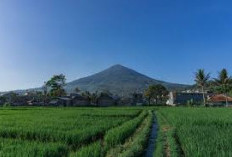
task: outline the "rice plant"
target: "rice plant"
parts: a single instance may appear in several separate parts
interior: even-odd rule
[[[168,143],[170,147],[170,153],[174,156],[215,156],[219,157],[224,156],[232,156],[232,142],[231,144],[232,136],[231,132],[232,128],[232,108],[184,108],[179,107],[177,108],[160,108],[157,110],[157,114],[159,121],[161,127],[166,125],[171,128],[171,132],[166,134],[169,139]],[[161,134],[165,134],[165,131],[161,129],[158,140],[162,141],[164,136]],[[156,153],[158,149],[160,153],[161,152],[165,152],[165,148],[162,148],[162,146],[156,146]],[[161,120],[165,118],[165,122]]]

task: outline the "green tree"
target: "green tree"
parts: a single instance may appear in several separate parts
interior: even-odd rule
[[[91,93],[88,91],[86,91],[82,93],[82,96],[86,98],[90,103],[91,101]]]
[[[219,78],[215,78],[214,81],[216,86],[215,90],[219,93],[224,94],[226,98],[226,106],[228,106],[228,93],[231,91],[232,87],[232,80],[230,75],[229,77],[228,71],[225,69],[223,69],[219,72],[218,77]]]
[[[100,94],[101,95],[112,96],[113,94],[107,89],[103,89]]]
[[[143,101],[143,94],[137,92],[133,92],[132,94],[133,104],[136,105],[139,101],[140,103],[142,99]]]
[[[81,91],[77,86],[75,89],[75,93],[80,93]]]
[[[7,101],[5,97],[1,96],[0,97],[0,105],[4,104],[6,101]]]
[[[155,100],[156,101],[156,105],[157,104],[159,100],[163,100],[161,99],[166,96],[168,93],[167,89],[162,85],[160,84],[156,84],[158,85],[152,85],[147,88],[149,89],[146,89],[144,95],[147,100],[148,100],[150,106],[151,102],[151,100]]]
[[[205,107],[206,105],[205,91],[204,91],[208,81],[209,81],[210,77],[210,74],[209,73],[205,73],[204,69],[199,69],[195,74],[195,81],[198,87],[200,87],[203,95],[203,102]]]
[[[98,106],[98,99],[100,94],[99,94],[97,90],[96,92],[92,93],[90,99],[91,99],[91,103],[97,106]]]
[[[90,103],[97,106],[97,102],[99,97],[99,95],[98,91],[97,91],[93,93],[88,92],[90,91],[86,91],[82,93],[82,96],[86,98]]]
[[[46,82],[46,86],[50,88],[50,95],[55,97],[59,96],[63,96],[66,95],[64,88],[66,80],[65,75],[61,74],[59,75],[54,75],[50,80]]]

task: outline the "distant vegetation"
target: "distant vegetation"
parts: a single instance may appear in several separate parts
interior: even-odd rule
[[[228,102],[227,100],[228,96],[232,96],[232,77],[230,76],[229,75],[227,70],[226,69],[222,69],[218,74],[218,77],[216,78],[210,78],[210,74],[209,73],[205,73],[204,69],[199,69],[195,74],[195,79],[196,85],[200,87],[203,94],[204,104],[205,105],[206,105],[205,90],[206,88],[208,91],[208,92],[220,94],[224,94],[226,97],[226,106],[228,106]]]
[[[160,84],[156,84],[158,85],[151,85],[145,90],[144,95],[145,97],[148,101],[149,105],[156,103],[155,104],[161,103],[160,104],[164,103],[164,100],[166,100],[166,96],[168,95],[168,92],[166,88]]]
[[[159,104],[165,104],[166,98],[167,100],[168,91],[164,85],[160,84],[152,84],[147,87],[144,92],[138,91],[131,91],[132,94],[119,96],[112,93],[106,89],[105,90],[92,92],[88,91],[84,91],[77,87],[76,87],[72,93],[68,93],[65,89],[66,85],[66,77],[62,74],[58,74],[60,75],[55,75],[51,77],[48,81],[44,82],[43,87],[39,90],[32,91],[28,91],[22,95],[12,92],[7,93],[1,96],[0,97],[0,105],[7,106],[29,106],[27,105],[34,106],[129,106]],[[74,100],[76,103],[74,104]]]

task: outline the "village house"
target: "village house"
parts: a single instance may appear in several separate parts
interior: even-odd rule
[[[26,106],[27,105],[27,101],[31,98],[24,96],[18,96],[16,97],[12,100],[11,100],[10,104],[13,106]]]
[[[25,106],[29,103],[26,103],[31,99],[32,99],[31,97],[27,96],[20,95],[12,92],[8,92],[10,93],[7,93],[3,95],[2,96],[3,101],[4,99],[4,103],[8,103],[12,105],[13,106]]]
[[[195,104],[199,104],[203,102],[203,94],[201,93],[190,93],[174,92],[170,92],[169,94],[169,98],[166,103],[166,104],[172,106],[185,105],[189,102],[187,101],[191,101]]]
[[[40,101],[33,98],[34,99],[32,99],[28,101],[27,102],[28,105],[31,106],[43,106],[46,104],[42,101]]]
[[[42,96],[32,92],[24,94],[20,93],[9,92],[4,94],[0,97],[0,100],[2,100],[0,103],[0,105],[4,105],[2,104],[7,103],[11,105],[12,106],[40,106],[44,105],[44,100]]]
[[[215,94],[217,95],[212,95],[208,97],[208,104],[211,106],[225,106],[226,104],[227,101],[228,103],[228,105],[231,106],[232,104],[232,98],[228,96],[226,96],[222,94]]]
[[[107,107],[108,106],[112,106],[116,104],[116,103],[115,99],[111,96],[106,94],[102,94],[98,97],[97,104],[98,106]]]
[[[49,102],[49,105],[54,106],[72,106],[72,99],[68,97],[59,97],[55,98]]]
[[[59,99],[57,97],[56,99],[52,99],[48,104],[48,105],[53,106],[60,106],[61,105]]]
[[[70,95],[70,96],[72,100],[72,106],[89,106],[90,105],[90,101],[84,97],[79,94],[73,93],[71,94]]]
[[[124,97],[120,98],[120,100],[118,101],[118,105],[121,106],[132,106],[134,101],[133,102],[133,98],[129,97]]]
[[[88,106],[90,105],[90,101],[84,97],[80,95],[75,93],[71,93],[71,94],[67,96],[59,97],[52,99],[49,103],[49,105],[54,106]]]

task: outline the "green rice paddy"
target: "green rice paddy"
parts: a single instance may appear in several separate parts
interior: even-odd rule
[[[154,117],[156,117],[159,126],[158,133],[154,149],[153,156],[157,157],[166,156],[185,156],[189,157],[202,156],[232,156],[232,133],[232,109],[228,108],[210,108],[158,107],[143,107],[125,108],[113,108],[6,108],[0,109],[0,156],[7,157],[16,156],[25,157],[29,156],[36,157],[109,157],[139,157],[144,155],[147,147]]]

